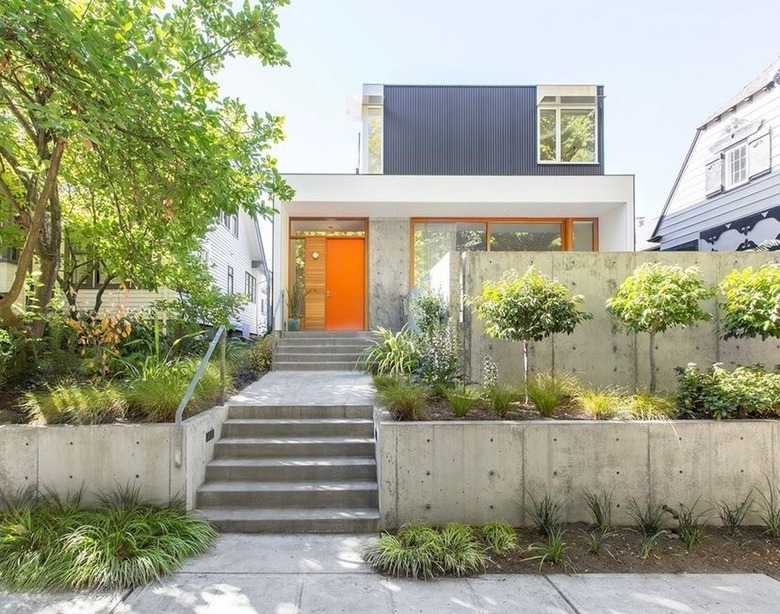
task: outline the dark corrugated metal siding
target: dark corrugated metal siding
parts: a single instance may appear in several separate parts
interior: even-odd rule
[[[384,174],[416,175],[604,175],[603,136],[603,88],[599,86],[599,114],[598,141],[599,164],[585,165],[539,165],[536,160],[536,88],[532,86],[384,86]]]

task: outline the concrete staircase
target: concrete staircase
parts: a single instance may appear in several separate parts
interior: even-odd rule
[[[353,370],[360,370],[358,363],[361,354],[372,342],[371,332],[356,332],[304,331],[302,332],[287,332],[279,341],[274,353],[272,370],[278,371]]]
[[[197,508],[223,532],[254,533],[289,533],[300,532],[343,533],[377,532],[379,524],[378,496],[373,425],[373,408],[369,406],[248,406],[230,406],[228,418],[223,425],[221,438],[215,445],[214,458],[207,467],[206,481],[197,492]]]

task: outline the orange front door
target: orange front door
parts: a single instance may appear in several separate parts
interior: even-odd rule
[[[363,238],[327,238],[326,243],[326,330],[365,330],[365,255],[364,248],[365,242]]]

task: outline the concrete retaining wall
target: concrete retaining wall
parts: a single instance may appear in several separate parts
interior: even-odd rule
[[[630,335],[613,329],[613,324],[605,309],[605,302],[636,267],[646,262],[653,262],[699,268],[706,283],[715,284],[735,268],[754,267],[778,260],[774,253],[607,253],[554,253],[546,252],[486,253],[470,252],[463,257],[463,294],[478,295],[485,281],[497,281],[506,270],[515,269],[522,274],[530,265],[570,287],[573,293],[585,295],[585,309],[594,314],[593,320],[582,323],[571,336],[561,335],[530,345],[530,365],[532,371],[574,372],[582,382],[597,385],[615,385],[633,388],[647,387],[649,380],[648,351],[648,335]],[[727,365],[763,363],[770,369],[780,362],[780,340],[741,339],[724,341],[718,338],[719,316],[714,298],[702,304],[703,308],[714,316],[714,320],[683,329],[672,329],[656,337],[658,389],[676,390],[675,367],[694,362],[705,368],[715,361]],[[472,381],[482,381],[482,363],[484,355],[490,355],[498,364],[500,380],[512,383],[522,382],[523,369],[521,344],[485,338],[483,325],[466,308],[463,329],[466,352],[466,374]]]
[[[616,523],[628,524],[625,510],[627,497],[675,506],[681,502],[691,506],[701,496],[698,509],[703,510],[722,500],[734,503],[753,486],[766,490],[766,475],[775,486],[780,488],[780,421],[747,421],[605,422],[561,421],[496,422],[402,422],[382,421],[379,427],[379,454],[380,504],[382,527],[390,529],[407,522],[442,523],[452,521],[475,523],[503,520],[517,526],[529,522],[521,510],[530,493],[537,499],[549,493],[561,499],[566,522],[588,521],[583,491],[614,491]],[[717,515],[713,510],[709,522],[717,522]],[[755,513],[747,521],[757,523]]]
[[[64,497],[84,487],[84,504],[94,503],[97,493],[114,491],[119,485],[137,487],[145,500],[164,502],[183,496],[188,510],[194,506],[195,492],[203,481],[206,465],[213,455],[213,448],[221,433],[221,426],[227,415],[227,407],[217,407],[183,421],[184,449],[182,467],[176,468],[174,464],[174,426],[170,424],[136,424],[81,426],[52,425],[48,426],[16,425],[0,425],[0,491],[9,494],[32,486],[41,490],[50,489]],[[206,436],[213,428],[214,436],[207,443]]]

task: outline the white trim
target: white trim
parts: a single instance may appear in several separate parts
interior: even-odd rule
[[[749,183],[750,174],[749,169],[749,159],[748,142],[745,140],[728,148],[723,151],[723,187],[724,191],[730,190]],[[744,150],[744,170],[743,168],[744,178],[739,181],[732,183],[732,179],[733,171],[732,166],[733,160],[731,156],[735,151],[740,149]]]

